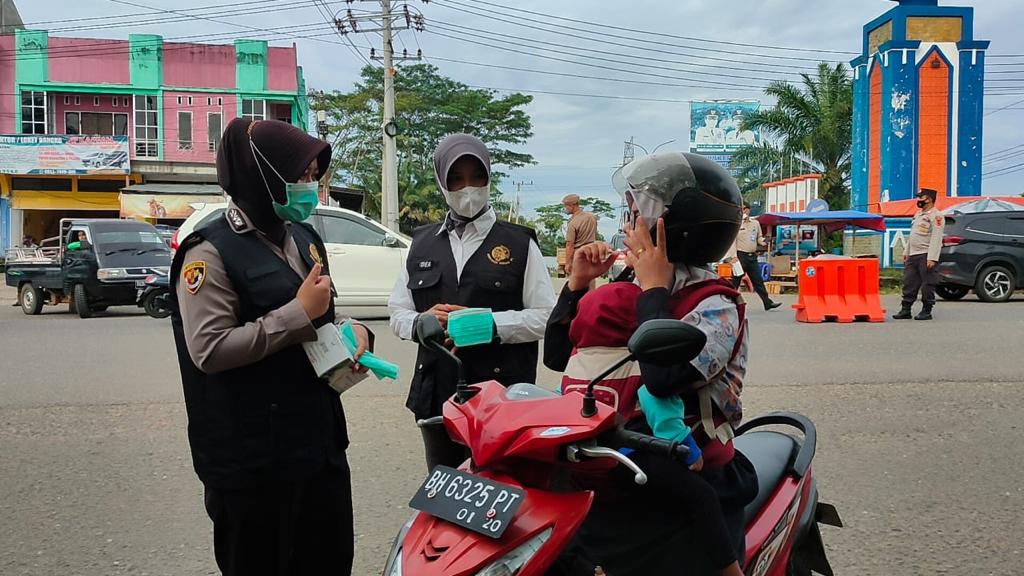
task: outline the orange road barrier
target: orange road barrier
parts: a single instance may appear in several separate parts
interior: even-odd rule
[[[828,256],[801,260],[799,270],[798,303],[793,306],[796,311],[796,319],[801,322],[818,323],[829,321],[848,323],[856,321],[885,322],[885,312],[881,304],[879,288],[879,263],[877,259],[836,258]]]

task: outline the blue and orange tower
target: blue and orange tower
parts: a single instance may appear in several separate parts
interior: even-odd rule
[[[881,213],[881,203],[911,199],[919,188],[933,188],[942,196],[981,196],[982,133],[985,55],[990,41],[976,40],[973,35],[973,7],[938,6],[938,0],[896,0],[898,5],[864,27],[862,55],[851,62],[854,76],[854,103],[851,183],[853,208]]]

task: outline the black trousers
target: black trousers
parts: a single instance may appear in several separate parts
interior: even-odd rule
[[[758,489],[756,472],[748,459],[737,450],[734,460],[722,468],[695,474],[680,464],[661,457],[634,452],[630,456],[648,475],[648,485],[636,486],[631,472],[620,466],[611,472],[613,494],[599,492],[589,515],[572,543],[549,576],[588,576],[593,573],[593,566],[601,565],[609,576],[644,576],[670,574],[713,576],[734,559],[743,564],[745,543],[744,506],[756,497]],[[719,518],[711,516],[717,510]]]
[[[749,275],[755,291],[761,299],[766,309],[772,302],[772,301],[765,287],[763,278],[760,272],[760,268],[756,254],[744,252],[738,252],[737,256],[743,269],[745,275]],[[738,288],[742,277],[735,277],[733,281],[734,288]]]
[[[425,458],[428,472],[438,465],[442,465],[457,469],[470,455],[467,447],[452,440],[444,427],[439,425],[420,428],[424,444]]]
[[[302,576],[316,574],[351,575],[354,550],[354,538],[350,472],[346,462],[343,469],[328,465],[312,475],[301,478],[274,478],[255,486],[238,489],[220,489],[207,486],[205,492],[206,509],[214,525],[214,548],[217,564],[224,576]]]
[[[917,298],[919,290],[925,308],[930,309],[935,305],[935,287],[938,281],[937,267],[929,270],[927,266],[927,254],[919,254],[908,257],[904,268],[902,308],[910,309]]]

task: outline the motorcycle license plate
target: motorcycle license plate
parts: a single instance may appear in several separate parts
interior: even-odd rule
[[[525,491],[519,488],[444,466],[436,466],[410,502],[410,507],[491,538],[500,538],[514,517],[516,512],[525,499]]]
[[[137,289],[141,289],[146,287],[145,281],[143,280],[136,280],[135,282],[135,286]]]

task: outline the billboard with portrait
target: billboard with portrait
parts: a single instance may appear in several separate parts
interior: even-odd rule
[[[759,100],[705,100],[691,102],[690,135],[690,151],[704,154],[711,153],[731,153],[745,146],[760,143],[760,134],[754,131],[742,129],[744,119],[759,109]]]

